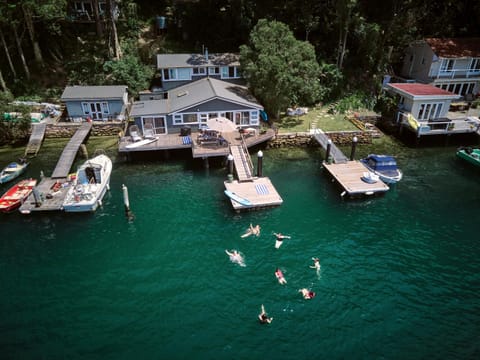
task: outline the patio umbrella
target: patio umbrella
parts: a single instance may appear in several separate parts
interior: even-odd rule
[[[207,120],[206,125],[207,125],[209,129],[215,130],[221,132],[233,132],[237,131],[237,126],[230,120],[226,118],[222,117],[218,117],[214,118],[211,118]]]

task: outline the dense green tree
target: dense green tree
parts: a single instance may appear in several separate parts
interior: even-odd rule
[[[301,104],[311,104],[317,101],[320,95],[319,68],[313,47],[309,43],[297,40],[287,26],[281,22],[264,20],[259,21],[250,34],[249,44],[240,47],[240,60],[243,73],[253,93],[265,106],[268,111],[278,118],[280,110],[289,106]]]
[[[127,85],[131,93],[136,95],[141,90],[147,89],[149,87],[149,83],[152,78],[154,71],[151,67],[142,63],[136,51],[135,45],[130,43],[126,45],[125,55],[120,60],[110,60],[105,62],[103,66],[103,70],[105,74],[104,84],[123,84]]]

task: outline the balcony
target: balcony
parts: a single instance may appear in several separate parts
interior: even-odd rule
[[[459,78],[473,79],[480,78],[480,69],[472,69],[462,68],[464,69],[436,70],[432,71],[429,75],[431,78],[438,79],[461,79]]]

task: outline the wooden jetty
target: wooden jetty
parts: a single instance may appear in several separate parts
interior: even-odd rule
[[[68,179],[68,175],[71,169],[79,148],[91,130],[92,123],[87,122],[82,124],[72,137],[64,149],[60,158],[50,178],[46,177],[42,178],[40,182],[19,209],[21,213],[28,214],[32,212],[47,211],[57,211],[62,210],[63,202],[71,183]],[[56,189],[56,184],[61,184],[60,188]]]
[[[246,146],[238,145],[231,145],[230,148],[230,152],[233,157],[233,160],[236,172],[239,182],[250,181],[253,177],[253,165],[249,154]]]
[[[25,150],[25,156],[36,156],[40,148],[43,141],[46,129],[46,123],[39,123],[37,124],[33,124],[32,127],[32,132],[30,136],[29,141]]]
[[[242,210],[254,210],[282,205],[283,201],[268,177],[259,177],[259,178],[255,178],[250,181],[241,182],[236,180],[229,182],[228,180],[224,182],[226,190],[230,191],[235,194],[250,201],[251,205],[243,205],[232,199],[230,199],[233,209],[238,212]]]
[[[349,197],[368,196],[379,193],[383,193],[389,190],[388,186],[380,180],[375,183],[366,183],[361,179],[365,171],[368,171],[364,165],[358,160],[348,161],[344,163],[336,164],[331,164],[324,162],[323,166],[341,186],[344,190],[342,196],[348,195]]]
[[[332,157],[332,161],[335,163],[345,163],[350,160],[345,156],[341,150],[337,148],[334,143],[330,141],[330,156]],[[326,151],[330,140],[326,134],[320,129],[315,129],[315,131],[313,135],[314,137],[321,146],[322,146]]]
[[[91,130],[92,124],[91,122],[84,122],[80,127],[75,133],[70,140],[64,149],[58,162],[51,176],[53,179],[57,179],[66,178],[69,173],[76,156],[79,148]]]
[[[338,183],[343,189],[341,195],[351,197],[369,196],[374,194],[383,193],[389,190],[388,186],[380,180],[375,183],[368,183],[362,180],[364,173],[370,171],[359,161],[351,160],[344,155],[342,151],[337,148],[324,132],[320,129],[315,129],[314,137],[323,148],[328,151],[328,147],[330,147],[330,153],[327,160],[323,162],[323,166]]]
[[[232,161],[238,180],[230,179],[224,182],[226,191],[234,194],[240,198],[248,201],[248,205],[237,201],[233,198],[230,199],[233,209],[238,212],[242,210],[254,210],[282,205],[283,201],[268,177],[262,177],[254,176],[254,169],[252,161],[243,137],[240,145],[229,145],[231,157],[228,161]]]

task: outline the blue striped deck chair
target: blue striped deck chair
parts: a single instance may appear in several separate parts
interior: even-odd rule
[[[255,186],[257,194],[261,195],[265,195],[269,194],[269,192],[267,186],[264,184],[256,184]]]
[[[182,138],[182,142],[184,145],[188,145],[192,143],[192,140],[190,136],[183,136]]]

